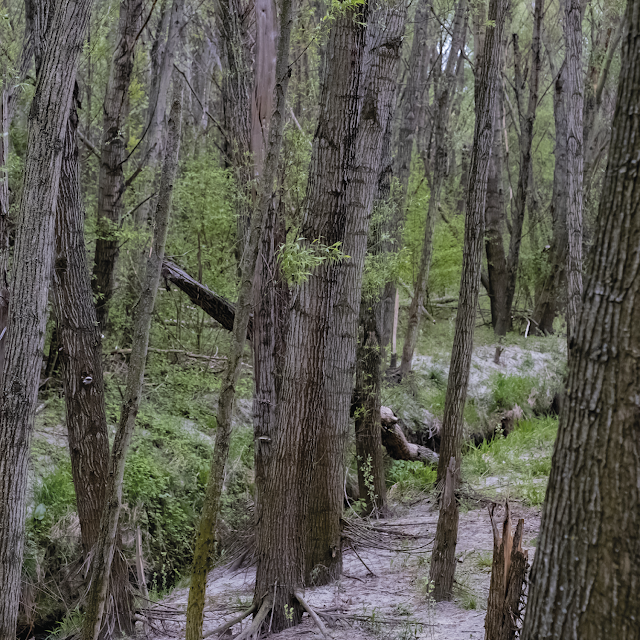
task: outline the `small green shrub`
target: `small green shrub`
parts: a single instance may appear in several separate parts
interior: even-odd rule
[[[425,491],[431,488],[436,480],[437,474],[437,470],[435,466],[427,465],[417,461],[403,461],[395,460],[387,472],[386,479],[389,486],[397,485],[399,492]]]
[[[529,409],[528,400],[531,394],[532,390],[536,385],[536,380],[532,378],[513,375],[507,375],[498,373],[491,377],[490,383],[492,398],[491,411],[502,411],[511,409],[517,404],[524,410]]]

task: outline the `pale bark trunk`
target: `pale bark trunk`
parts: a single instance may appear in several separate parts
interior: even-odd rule
[[[536,551],[522,640],[554,639],[575,640],[609,638],[619,640],[638,640],[640,599],[640,484],[639,430],[637,396],[638,364],[637,353],[640,346],[640,276],[638,269],[640,226],[640,182],[635,161],[640,153],[640,117],[637,106],[640,101],[640,2],[629,1],[625,18],[628,30],[623,39],[621,71],[607,168],[597,222],[597,231],[579,319],[570,353],[568,395],[563,406],[542,519],[541,531]]]
[[[113,54],[109,79],[103,105],[103,129],[98,187],[97,217],[98,235],[96,242],[93,275],[93,290],[96,296],[97,318],[104,332],[106,323],[108,306],[115,287],[115,263],[117,258],[119,242],[116,235],[123,208],[124,183],[123,164],[126,152],[124,130],[129,110],[129,90],[134,65],[135,41],[139,31],[144,3],[140,0],[121,0],[120,7],[118,41]]]
[[[109,442],[104,400],[104,388],[101,355],[101,338],[89,279],[84,232],[85,211],[80,191],[77,141],[77,113],[74,105],[70,114],[65,138],[56,219],[56,242],[52,289],[57,325],[58,344],[65,398],[67,430],[77,509],[85,555],[89,555],[98,538],[108,476]],[[129,588],[128,568],[121,555],[117,554],[114,560],[110,590],[111,596],[107,622],[110,637],[114,632],[128,634],[134,632],[132,595]]]
[[[216,439],[209,480],[196,540],[187,614],[187,640],[199,640],[202,636],[203,615],[207,573],[211,565],[211,557],[214,550],[216,525],[219,509],[225,468],[228,457],[231,432],[231,417],[236,385],[240,375],[247,330],[252,311],[254,279],[264,225],[272,201],[273,187],[278,165],[284,130],[289,74],[289,57],[292,23],[292,0],[283,0],[280,16],[280,34],[276,67],[275,100],[275,109],[272,115],[269,130],[269,143],[256,206],[253,212],[249,234],[241,265],[241,281],[233,327],[232,345],[218,406]],[[256,600],[262,600],[264,592],[256,589]],[[260,528],[258,524],[257,545],[260,550]],[[256,442],[256,448],[262,444],[269,448],[269,442]],[[259,494],[258,501],[265,500]]]
[[[460,52],[465,39],[466,26],[467,0],[459,0],[456,11],[448,60],[436,94],[434,120],[435,155],[429,202],[425,225],[420,264],[410,308],[400,370],[400,375],[404,377],[410,370],[418,339],[421,318],[431,262],[433,231],[439,207],[442,188],[447,173],[450,138],[448,129],[451,109],[456,87],[456,73]]]
[[[567,225],[568,248],[567,255],[567,339],[570,348],[573,335],[578,331],[576,325],[581,303],[583,285],[582,281],[583,193],[583,124],[584,90],[582,43],[582,28],[583,2],[579,0],[566,0],[565,13],[566,79],[567,105],[567,152],[568,156],[567,175],[568,192]]]
[[[86,32],[91,6],[90,0],[80,0],[72,5],[58,0],[52,8],[46,48],[40,62],[36,91],[29,116],[29,133],[24,172],[24,186],[16,235],[11,287],[11,301],[5,358],[0,403],[0,551],[0,639],[15,639],[17,613],[21,590],[21,574],[24,543],[25,501],[30,442],[39,382],[47,315],[48,295],[54,249],[54,226],[62,157],[61,153],[72,97],[78,60]]]
[[[177,171],[181,129],[181,87],[177,85],[168,124],[167,144],[155,220],[154,238],[147,262],[144,282],[134,321],[134,332],[132,350],[127,377],[127,386],[121,410],[120,422],[115,437],[109,469],[109,477],[100,527],[99,537],[94,550],[91,575],[91,584],[87,597],[87,605],[83,628],[83,639],[88,640],[97,640],[103,626],[103,617],[113,557],[115,549],[119,515],[121,506],[123,477],[127,453],[133,432],[141,398],[151,322],[159,283],[168,227],[173,187]]]
[[[349,423],[349,411],[354,380],[358,320],[362,285],[362,278],[370,220],[378,185],[386,127],[394,101],[399,59],[407,7],[407,0],[400,0],[377,8],[369,13],[365,41],[365,52],[362,67],[352,66],[349,73],[358,73],[359,113],[353,113],[356,129],[353,160],[349,169],[345,202],[347,214],[341,239],[341,248],[350,258],[332,267],[335,291],[328,330],[327,346],[323,363],[324,391],[323,431],[318,441],[307,517],[308,537],[307,542],[306,575],[318,584],[337,578],[342,571],[341,524],[343,498],[344,460]],[[347,120],[351,115],[348,111],[341,114]]]
[[[454,494],[452,498],[445,494],[437,527],[431,564],[430,578],[434,585],[434,597],[438,600],[451,599],[456,560],[455,553],[457,538],[458,506],[456,496],[460,470],[463,415],[468,385],[481,275],[482,253],[484,238],[484,213],[490,160],[493,142],[493,122],[501,69],[501,53],[504,25],[509,2],[505,0],[491,0],[484,44],[483,60],[476,95],[476,118],[467,197],[463,265],[453,348],[445,402],[438,473],[438,479],[445,482],[450,475]]]
[[[516,289],[523,227],[529,189],[532,164],[532,148],[534,127],[538,102],[538,94],[541,65],[541,45],[542,18],[544,11],[544,0],[536,0],[534,9],[528,103],[526,114],[522,103],[524,99],[522,93],[525,87],[519,50],[517,34],[513,35],[513,42],[516,71],[515,85],[520,123],[520,164],[518,182],[511,220],[511,233],[507,263],[507,285],[505,293],[506,308],[503,312],[508,323],[504,333],[511,326],[511,315]]]

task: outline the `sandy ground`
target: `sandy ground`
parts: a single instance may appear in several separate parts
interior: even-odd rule
[[[396,537],[395,550],[374,548],[370,545],[356,546],[360,559],[350,548],[345,552],[343,576],[338,582],[328,586],[306,589],[306,599],[313,608],[337,610],[348,618],[336,621],[329,631],[335,640],[365,640],[382,638],[392,640],[426,639],[437,640],[481,640],[484,636],[484,617],[491,569],[480,565],[479,560],[488,558],[493,546],[490,519],[486,509],[477,508],[461,513],[457,551],[459,559],[456,575],[457,587],[454,602],[431,604],[425,593],[425,580],[428,575],[428,560],[438,516],[428,499],[408,507],[396,507],[395,517],[374,522],[374,526],[386,531],[409,534],[405,540]],[[222,567],[209,574],[204,632],[211,631],[250,604],[253,592],[254,568],[242,569],[233,573]],[[159,612],[174,613],[162,623],[158,621],[152,639],[184,637],[184,615],[188,594],[187,589],[178,589],[158,605]],[[538,510],[512,504],[512,517],[525,519],[524,547],[528,549],[531,561],[534,550],[531,543],[537,535],[540,523]],[[302,624],[273,636],[274,640],[323,637],[306,614]],[[233,629],[234,637],[242,628],[237,624]],[[472,600],[476,608],[467,608]],[[365,619],[348,619],[349,615]],[[389,538],[381,532],[380,538]]]

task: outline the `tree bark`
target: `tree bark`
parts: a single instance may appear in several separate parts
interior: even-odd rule
[[[181,107],[182,93],[181,86],[176,82],[175,93],[168,124],[167,144],[162,174],[161,185],[156,212],[153,243],[148,257],[144,282],[134,321],[134,337],[127,379],[127,386],[121,410],[120,422],[115,437],[109,469],[109,475],[98,540],[96,544],[92,563],[91,583],[87,598],[86,612],[83,624],[83,640],[97,640],[103,626],[103,618],[116,541],[119,514],[121,506],[123,477],[127,453],[133,432],[141,398],[151,322],[159,283],[168,227],[173,187],[177,171],[181,132]]]
[[[567,170],[568,162],[567,139],[566,98],[565,77],[567,72],[564,63],[559,71],[552,67],[552,72],[555,77],[554,104],[555,140],[555,160],[551,209],[553,229],[552,241],[549,250],[548,272],[536,297],[536,304],[533,315],[532,333],[546,335],[553,333],[553,324],[558,312],[560,301],[566,290],[566,266],[568,241],[567,236],[567,207],[568,203],[567,190]]]
[[[85,555],[90,553],[98,538],[108,476],[109,453],[109,440],[105,410],[100,328],[97,323],[87,264],[84,231],[85,212],[80,191],[77,138],[78,119],[74,103],[69,118],[64,143],[58,203],[56,211],[56,239],[54,268],[52,280],[52,294],[57,322],[58,344],[66,408],[66,420],[72,471],[82,542]],[[106,626],[109,632],[102,637],[110,637],[114,633],[132,634],[135,628],[133,618],[134,607],[129,585],[127,564],[119,553],[114,558],[110,590],[111,594]]]
[[[493,141],[495,107],[501,70],[501,52],[508,0],[491,0],[484,44],[483,60],[476,95],[476,118],[467,197],[463,264],[454,340],[445,403],[438,474],[438,481],[446,481],[448,473],[452,478],[454,495],[451,500],[444,500],[438,522],[431,565],[430,578],[434,585],[434,597],[438,600],[451,599],[456,560],[455,551],[457,536],[458,508],[456,494],[460,468],[463,415],[469,377],[481,274],[482,251],[484,236],[484,214],[489,167]],[[452,471],[451,460],[456,461]]]
[[[544,0],[535,0],[531,49],[531,57],[528,104],[526,114],[524,109],[522,92],[525,86],[523,75],[517,35],[513,34],[513,43],[516,74],[515,82],[520,124],[520,165],[518,181],[511,222],[511,233],[507,263],[507,287],[505,293],[506,309],[502,312],[508,323],[504,333],[511,326],[511,313],[516,290],[522,234],[532,167],[532,146],[538,98],[539,80],[541,68],[541,45],[542,18],[544,11]]]
[[[608,162],[598,214],[596,239],[591,257],[582,306],[570,354],[567,398],[563,405],[542,518],[541,531],[533,565],[530,593],[522,636],[523,640],[545,639],[580,640],[587,638],[638,639],[640,602],[640,487],[637,482],[640,472],[638,405],[636,395],[638,372],[637,352],[640,347],[640,276],[638,269],[640,226],[640,183],[636,162],[640,149],[640,115],[637,109],[640,98],[640,2],[632,0],[627,5],[618,92]]]
[[[97,215],[98,236],[96,240],[92,285],[96,298],[97,318],[103,331],[106,326],[108,305],[115,287],[115,266],[119,243],[116,235],[123,209],[124,184],[123,163],[126,155],[124,129],[129,113],[129,89],[133,72],[136,40],[140,29],[141,19],[144,4],[142,0],[121,0],[117,44],[113,54],[109,79],[103,105],[103,129],[98,188]]]
[[[90,0],[80,0],[72,5],[58,0],[52,7],[46,49],[43,53],[38,69],[38,81],[29,117],[29,131],[24,173],[23,192],[16,234],[11,289],[6,351],[0,401],[0,550],[0,640],[13,640],[16,630],[24,540],[25,503],[30,441],[33,425],[47,315],[48,294],[54,250],[54,226],[62,157],[61,153],[72,97],[78,60],[86,32],[91,6]]]
[[[568,156],[567,171],[568,196],[567,217],[567,234],[568,240],[567,263],[567,336],[569,348],[573,336],[577,331],[576,324],[580,308],[582,295],[582,232],[583,196],[582,192],[583,182],[583,124],[584,90],[582,43],[582,28],[583,6],[582,0],[566,0],[565,9],[566,84],[567,100],[567,152]]]
[[[233,328],[232,343],[227,370],[222,386],[218,407],[216,439],[209,480],[196,540],[187,614],[187,640],[199,640],[202,636],[203,615],[207,573],[211,565],[211,557],[214,549],[216,525],[219,509],[225,469],[229,450],[231,431],[231,417],[236,385],[241,371],[242,359],[253,300],[254,279],[261,242],[262,230],[272,200],[273,186],[277,170],[284,129],[289,73],[289,57],[292,23],[292,0],[283,0],[280,15],[280,33],[276,66],[275,105],[269,129],[269,143],[256,206],[252,214],[248,241],[241,264],[241,281]],[[265,593],[256,587],[255,600],[262,602]],[[258,545],[260,550],[260,528],[258,523],[257,531]],[[259,495],[258,502],[265,499]]]
[[[399,0],[379,7],[369,13],[364,41],[365,52],[362,67],[352,66],[349,73],[359,73],[361,78],[356,79],[359,113],[342,113],[343,118],[354,117],[356,130],[345,200],[347,214],[340,248],[351,258],[334,265],[332,277],[336,280],[323,368],[324,401],[322,434],[318,439],[307,519],[306,576],[317,584],[336,579],[342,572],[341,523],[343,500],[344,460],[349,424],[349,415],[354,379],[358,319],[361,297],[363,272],[370,221],[378,185],[386,127],[394,101],[397,73],[407,8],[406,0]],[[337,100],[329,91],[325,99]],[[304,233],[304,237],[318,237]]]
[[[404,376],[410,371],[413,357],[418,339],[419,329],[431,262],[433,230],[440,203],[440,195],[448,167],[448,155],[450,140],[448,129],[451,109],[456,86],[456,73],[460,52],[464,44],[467,22],[467,0],[459,0],[456,11],[448,60],[437,91],[434,108],[434,123],[435,155],[429,204],[426,218],[420,263],[407,323],[407,327],[400,369],[400,377]]]

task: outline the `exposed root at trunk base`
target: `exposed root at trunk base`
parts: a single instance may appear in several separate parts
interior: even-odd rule
[[[297,599],[313,620],[325,638],[331,638],[331,637],[326,628],[319,617],[313,609],[306,602],[303,597],[299,592],[295,592],[294,594]]]
[[[272,602],[270,597],[266,597],[263,601],[261,606],[256,616],[249,627],[236,636],[235,640],[258,640],[262,631],[262,625],[270,611],[272,606]],[[253,608],[255,611],[255,606]]]
[[[220,636],[229,629],[243,620],[255,612],[256,608],[255,602],[249,609],[243,612],[237,616],[228,621],[222,625],[214,629],[203,634],[203,638],[207,638],[213,636]]]

